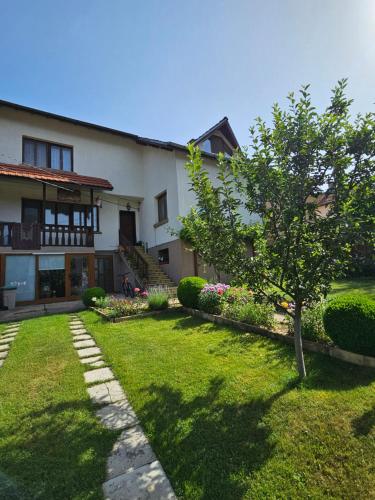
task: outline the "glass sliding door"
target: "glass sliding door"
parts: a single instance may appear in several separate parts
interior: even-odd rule
[[[36,273],[35,256],[31,255],[7,255],[5,259],[5,286],[17,286],[16,299],[17,302],[24,301],[31,301],[35,300],[36,278]]]
[[[65,255],[54,255],[39,255],[38,279],[39,297],[40,299],[49,298],[57,298],[65,296]]]
[[[80,296],[85,289],[89,287],[89,259],[87,255],[69,255],[70,261],[70,292],[71,296]]]

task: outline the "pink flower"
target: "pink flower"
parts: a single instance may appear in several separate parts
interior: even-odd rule
[[[138,288],[134,288],[134,292],[137,293],[141,292],[140,291],[140,289]]]

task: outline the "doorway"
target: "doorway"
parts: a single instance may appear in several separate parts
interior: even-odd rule
[[[136,231],[135,216],[135,212],[131,211],[120,211],[120,222],[119,243],[122,245],[135,245],[136,241]]]
[[[111,293],[114,289],[113,282],[113,259],[111,255],[103,255],[101,256],[95,256],[95,281],[96,285],[104,289],[107,293]]]

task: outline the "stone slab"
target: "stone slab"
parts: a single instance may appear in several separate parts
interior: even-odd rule
[[[109,404],[96,412],[97,417],[99,418],[104,426],[110,429],[116,430],[128,428],[133,426],[137,424],[138,420],[135,413],[127,399],[125,398],[124,400],[111,404]]]
[[[3,334],[12,333],[18,333],[19,329],[19,327],[14,327],[10,328],[6,328],[3,333]]]
[[[74,342],[73,344],[76,349],[88,348],[89,347],[94,347],[96,346],[95,341],[91,339],[92,340],[86,340]]]
[[[107,367],[88,371],[84,373],[84,377],[85,381],[87,384],[99,382],[103,382],[105,381],[114,379],[114,375],[111,369]]]
[[[87,334],[88,333],[86,329],[84,328],[78,328],[80,329],[72,330],[72,334],[75,335]]]
[[[7,343],[13,342],[15,337],[11,338],[4,339],[0,338],[0,345],[9,344]]]
[[[74,340],[74,342],[78,341],[87,340],[92,340],[92,337],[90,335],[86,334],[81,334],[74,336],[73,342]]]
[[[118,381],[114,380],[113,381],[107,382],[90,387],[87,390],[91,399],[94,404],[102,405],[114,403],[126,399],[122,388]]]
[[[81,358],[96,356],[101,354],[101,352],[100,348],[96,347],[88,347],[90,348],[86,348],[78,350],[77,349],[78,356]]]
[[[135,426],[131,428],[123,431],[113,447],[112,452],[107,461],[107,480],[125,473],[139,468],[156,460],[156,457],[149,443],[140,426]]]
[[[17,333],[8,333],[10,334],[5,334],[1,336],[1,339],[6,339],[10,338],[14,339],[16,337]]]
[[[7,356],[9,351],[4,351],[0,352],[0,359],[5,359]]]
[[[102,360],[100,360],[93,362],[89,363],[89,366],[96,367],[101,367],[106,364],[104,360],[100,359]]]
[[[102,356],[92,356],[94,357],[89,357],[80,359],[80,362],[83,364],[89,364],[97,362],[102,361]]]
[[[0,344],[0,352],[3,351],[8,351],[10,348],[10,344]]]
[[[129,499],[146,500],[175,500],[176,498],[168,479],[165,474],[159,461],[156,460],[135,470],[121,475],[107,481],[103,485],[104,498],[107,500],[124,500]]]
[[[0,366],[1,368],[4,362],[4,360],[2,359],[0,359]]]

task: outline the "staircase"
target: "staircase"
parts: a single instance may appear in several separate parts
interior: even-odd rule
[[[172,294],[176,289],[176,285],[160,267],[160,266],[151,255],[147,254],[141,246],[128,246],[119,247],[119,253],[121,258],[126,261],[127,265],[131,268],[138,283],[142,288],[150,289],[155,287],[159,288],[168,288]]]

